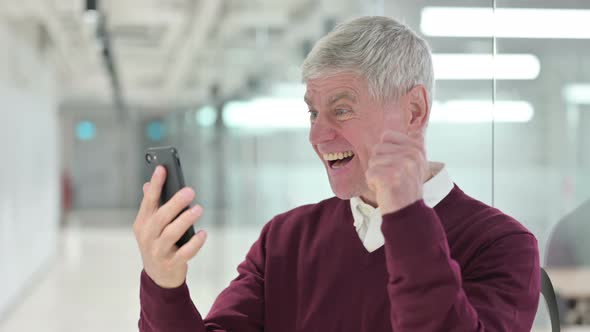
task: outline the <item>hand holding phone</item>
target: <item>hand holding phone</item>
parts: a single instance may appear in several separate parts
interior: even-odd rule
[[[153,174],[157,166],[163,166],[166,170],[167,175],[160,197],[160,206],[164,205],[167,202],[178,192],[185,187],[185,183],[178,152],[174,147],[168,146],[170,147],[156,147],[147,149],[145,157],[146,163],[150,174]],[[192,224],[176,243],[177,246],[180,247],[189,241],[191,237],[195,234]],[[188,205],[182,209],[174,219],[187,210],[189,207]]]
[[[178,155],[175,148],[167,147],[163,148],[148,149],[151,157],[145,157],[150,170],[154,169],[151,180],[143,185],[144,196],[133,227],[136,239],[141,253],[144,269],[148,276],[158,285],[165,288],[176,288],[184,283],[188,268],[187,262],[198,253],[206,239],[206,233],[202,231],[194,233],[193,225],[200,217],[203,211],[200,206],[188,207],[196,195],[191,188],[185,187]]]

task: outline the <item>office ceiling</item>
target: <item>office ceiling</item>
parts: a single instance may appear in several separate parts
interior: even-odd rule
[[[320,36],[327,26],[345,15],[359,1],[267,0],[98,0],[99,9],[104,16],[115,65],[124,99],[129,106],[148,107],[164,111],[184,106],[197,105],[210,98],[214,90],[219,97],[227,98],[246,93],[271,81],[297,81],[299,77],[299,66],[310,43]],[[0,2],[0,17],[20,22],[37,23],[46,31],[55,49],[55,55],[59,70],[60,89],[63,101],[87,101],[106,102],[112,97],[108,73],[102,55],[103,46],[96,34],[100,19],[85,10],[86,0],[21,0]]]
[[[326,32],[337,22],[350,17],[366,14],[383,14],[397,17],[418,29],[420,8],[427,5],[488,6],[492,2],[487,0],[465,0],[443,1],[426,0],[408,1],[357,0],[98,0],[98,6],[105,20],[116,71],[125,103],[133,108],[150,109],[160,113],[184,107],[198,106],[214,98],[232,98],[246,95],[276,82],[299,82],[299,67],[306,53],[316,40]],[[38,25],[46,34],[51,43],[58,71],[61,102],[108,103],[113,99],[110,76],[102,54],[104,46],[96,36],[100,19],[88,14],[85,0],[2,0],[0,4],[0,18],[17,22],[23,25]],[[440,52],[485,52],[490,49],[491,40],[466,40],[454,38],[429,38],[434,50]],[[527,44],[539,53],[555,54],[555,43],[547,47],[541,40]],[[503,41],[499,51],[524,52],[521,41]],[[556,6],[549,0],[528,0],[517,2],[522,7]],[[580,8],[582,1],[564,0],[559,3],[560,7]],[[514,6],[513,2],[500,0],[499,6]]]

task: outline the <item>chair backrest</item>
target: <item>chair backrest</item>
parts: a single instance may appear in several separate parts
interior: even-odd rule
[[[557,301],[554,289],[550,279],[548,275],[545,270],[541,267],[541,293],[546,301],[549,312],[550,320],[551,322],[552,332],[560,332],[560,320],[558,308]]]

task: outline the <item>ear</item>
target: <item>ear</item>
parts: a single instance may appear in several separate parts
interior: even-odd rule
[[[409,90],[405,97],[407,101],[407,105],[409,114],[408,131],[411,132],[424,132],[427,126],[430,110],[428,103],[428,95],[425,86],[420,84]]]

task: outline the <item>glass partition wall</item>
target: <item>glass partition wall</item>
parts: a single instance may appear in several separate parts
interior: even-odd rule
[[[586,28],[590,19],[590,1],[561,1],[557,2],[538,0],[519,1],[497,0],[494,17],[496,44],[496,59],[502,54],[525,54],[536,59],[536,76],[529,80],[508,80],[496,79],[495,100],[515,100],[528,103],[532,115],[528,121],[517,123],[494,122],[494,183],[494,202],[496,206],[518,219],[536,235],[542,255],[541,262],[552,279],[558,296],[562,325],[590,325],[590,319],[590,222],[590,179],[589,175],[590,165],[590,112],[590,67],[586,62],[590,55],[590,30]],[[523,63],[512,70],[524,74],[529,67]]]

